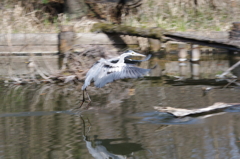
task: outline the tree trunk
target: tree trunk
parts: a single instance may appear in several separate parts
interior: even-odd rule
[[[70,18],[73,19],[80,18],[87,15],[89,7],[88,9],[88,6],[85,4],[85,0],[64,0],[65,7],[64,9],[65,13],[68,13]]]

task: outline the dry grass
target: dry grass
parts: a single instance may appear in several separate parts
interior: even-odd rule
[[[127,15],[122,15],[122,20],[123,24],[132,26],[155,27],[160,27],[174,31],[226,31],[230,29],[232,22],[239,21],[240,17],[240,0],[220,0],[216,2],[213,0],[198,0],[198,6],[194,5],[192,0],[142,0],[142,5],[139,7],[137,12],[135,11]],[[0,33],[54,33],[59,32],[59,25],[73,25],[76,32],[89,32],[95,21],[88,19],[85,17],[77,21],[70,20],[65,14],[58,14],[58,17],[54,18],[53,23],[49,22],[49,15],[39,10],[29,11],[19,3],[17,5],[9,7],[4,7],[4,9],[0,10],[0,26],[1,28]],[[42,14],[41,18],[36,16]]]
[[[194,5],[192,0],[184,0],[180,1],[172,0],[143,0],[142,6],[138,10],[138,14],[133,14],[124,18],[124,23],[133,26],[156,27],[162,27],[169,30],[178,31],[224,31],[229,30],[233,22],[239,21],[240,17],[240,0],[231,0],[233,1],[225,0],[220,0],[216,3],[212,0],[198,0],[198,6]]]
[[[25,8],[20,4],[22,3],[19,3],[12,8],[11,8],[0,10],[0,22],[1,20],[0,26],[1,28],[0,33],[55,33],[59,32],[60,26],[63,25],[73,25],[76,32],[90,32],[91,26],[94,22],[93,20],[89,20],[85,18],[85,17],[80,20],[76,21],[70,21],[66,14],[58,14],[58,17],[55,18],[53,23],[52,23],[48,20],[50,16],[49,14],[44,13],[40,10],[35,10],[31,12],[26,12]],[[40,18],[36,16],[40,14],[44,15]]]

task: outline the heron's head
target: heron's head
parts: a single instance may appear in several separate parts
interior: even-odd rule
[[[129,50],[125,52],[122,54],[124,57],[139,56],[146,57],[144,56],[147,56],[133,51],[131,50]]]

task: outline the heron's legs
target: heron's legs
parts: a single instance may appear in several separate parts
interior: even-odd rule
[[[85,91],[87,95],[89,102],[86,108],[87,110],[89,108],[91,101],[90,97],[86,89],[85,90]]]
[[[84,92],[86,90],[83,90],[83,94],[82,103],[81,103],[79,108],[81,108],[84,102],[85,102],[85,98],[84,95],[85,97]]]
[[[85,101],[85,91],[88,98],[89,102],[86,108],[87,109],[88,109],[91,102],[90,96],[89,95],[86,89],[84,89],[83,92],[83,96],[82,103],[81,103],[79,108],[81,108],[83,104]]]

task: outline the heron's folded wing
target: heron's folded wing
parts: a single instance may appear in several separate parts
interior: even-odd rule
[[[129,64],[135,64],[140,63],[146,61],[150,59],[152,55],[150,53],[145,59],[141,60],[134,60],[125,58],[124,63]]]
[[[149,69],[145,69],[136,67],[128,66],[120,66],[118,67],[104,67],[99,74],[99,75],[94,78],[94,83],[96,87],[102,87],[108,83],[112,82],[113,81],[118,79],[131,78],[137,78],[141,77],[145,74],[151,70]]]

